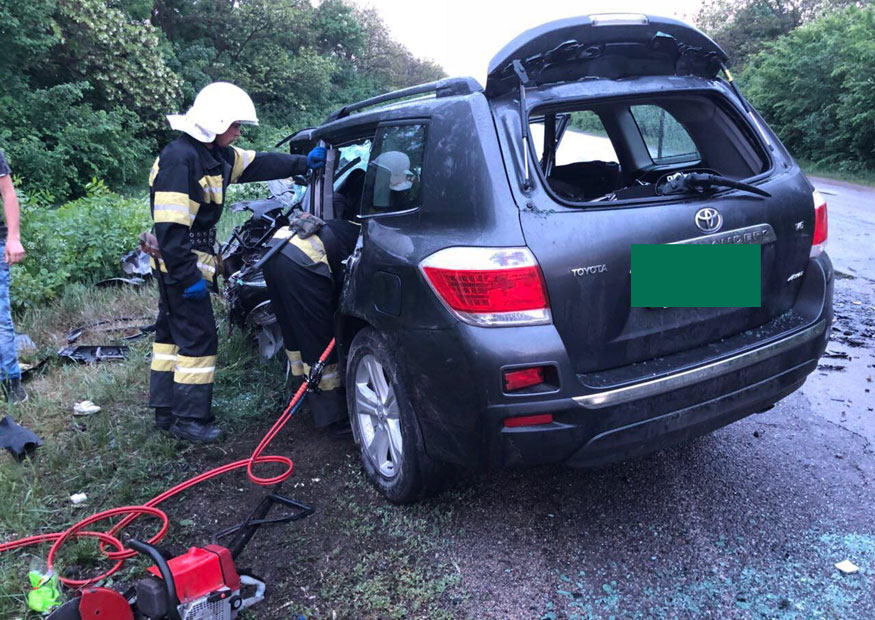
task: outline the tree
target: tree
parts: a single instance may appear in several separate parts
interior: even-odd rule
[[[4,54],[0,55],[0,80],[5,85],[0,100],[0,138],[27,190],[38,190],[59,201],[82,193],[86,180],[98,175],[117,187],[137,182],[143,163],[154,144],[154,133],[162,126],[160,115],[178,96],[177,78],[166,68],[158,36],[149,24],[132,22],[120,11],[108,8],[97,0],[35,0],[31,2],[1,1]]]
[[[234,82],[249,92],[257,105],[261,126],[247,134],[256,146],[269,146],[276,137],[322,121],[332,109],[377,93],[443,77],[443,71],[436,64],[418,59],[391,37],[375,10],[361,10],[349,0],[163,0],[0,0],[0,31],[4,47],[0,59],[0,140],[29,192],[44,191],[44,197],[60,200],[81,195],[87,182],[96,175],[113,188],[143,184],[158,145],[171,138],[164,115],[185,110],[202,86],[219,79]]]
[[[765,45],[763,51],[751,58],[740,78],[745,93],[776,131],[789,149],[798,157],[850,169],[875,168],[875,87],[871,69],[875,64],[875,5],[864,8],[851,7],[804,24],[776,41]]]
[[[165,58],[167,52],[153,26],[147,22],[134,22],[124,12],[109,7],[100,0],[58,0],[57,19],[62,42],[52,50],[52,66],[58,74],[58,81],[88,81],[92,88],[89,95],[91,104],[103,109],[123,107],[138,115],[146,131],[163,129],[165,112],[179,105],[181,80],[168,68]]]
[[[828,10],[856,4],[856,0],[705,0],[696,18],[697,24],[714,39],[727,52],[733,65],[741,66],[768,43],[804,24],[814,19]]]

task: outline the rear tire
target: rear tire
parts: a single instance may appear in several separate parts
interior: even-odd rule
[[[441,489],[447,478],[445,467],[427,456],[417,419],[407,391],[397,370],[397,364],[391,346],[384,335],[372,328],[365,328],[356,335],[351,345],[346,366],[346,380],[348,407],[354,439],[360,450],[361,461],[368,479],[390,501],[400,504],[414,502]]]

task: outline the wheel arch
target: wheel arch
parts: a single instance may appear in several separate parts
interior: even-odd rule
[[[339,314],[336,321],[335,330],[335,335],[341,375],[345,376],[348,355],[351,343],[357,334],[364,329],[372,326],[369,322],[359,317],[348,314]]]

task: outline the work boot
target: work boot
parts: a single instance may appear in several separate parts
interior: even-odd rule
[[[2,385],[4,393],[8,402],[15,404],[23,403],[28,400],[28,395],[22,383],[20,378],[14,378],[4,381]]]
[[[172,427],[176,420],[176,416],[174,416],[170,407],[155,407],[155,427],[160,430],[168,431]]]
[[[221,430],[211,423],[206,423],[196,419],[179,417],[176,421],[170,428],[169,432],[177,438],[198,443],[210,443],[215,442],[221,439],[223,434]]]

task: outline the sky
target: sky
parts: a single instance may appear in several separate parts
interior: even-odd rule
[[[484,84],[489,61],[506,43],[525,30],[556,19],[588,14],[624,12],[653,14],[691,21],[702,4],[702,0],[587,0],[430,0],[356,0],[360,6],[376,8],[396,39],[403,44],[416,56],[432,59],[442,66],[450,77],[471,76]]]

